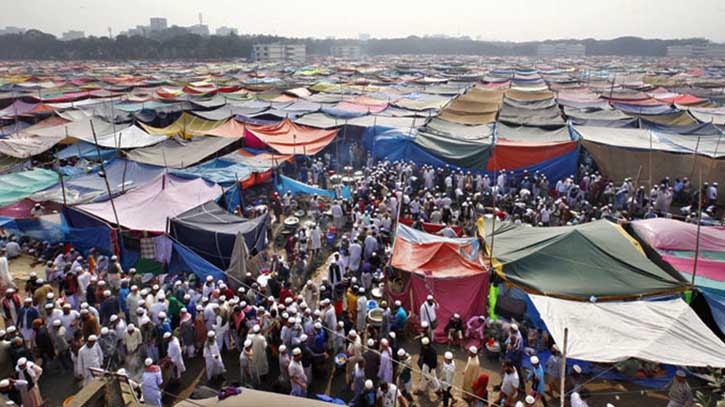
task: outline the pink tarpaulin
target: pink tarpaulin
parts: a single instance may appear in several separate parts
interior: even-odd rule
[[[400,300],[406,310],[418,316],[421,304],[426,300],[427,295],[431,294],[436,298],[440,305],[437,315],[439,323],[434,335],[437,342],[445,342],[447,338],[444,333],[444,328],[450,318],[454,313],[458,313],[464,321],[475,315],[485,315],[488,295],[489,278],[487,273],[480,274],[457,278],[438,279],[410,273],[410,278],[402,293],[390,293],[392,300]],[[412,290],[413,304],[410,303]]]
[[[725,262],[701,258],[698,259],[697,270],[697,277],[705,278],[716,281],[725,282]],[[671,264],[674,268],[682,273],[692,274],[694,267],[694,258],[686,258],[667,256],[662,256],[663,260]]]
[[[222,193],[221,187],[213,183],[207,182],[201,178],[187,179],[165,174],[143,186],[132,190],[114,199],[115,208],[118,214],[120,225],[131,230],[158,232],[165,232],[167,219],[173,217],[201,204],[214,199]],[[113,224],[117,223],[110,200],[105,202],[80,205],[75,208]]]
[[[692,224],[672,219],[660,218],[641,220],[633,222],[632,225],[636,233],[651,246],[659,250],[675,250],[694,251],[696,247],[697,225]],[[700,228],[700,250],[707,251],[725,252],[725,227],[704,226]]]

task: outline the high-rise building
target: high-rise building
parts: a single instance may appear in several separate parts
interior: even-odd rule
[[[293,44],[271,43],[269,44],[255,44],[253,47],[253,52],[252,59],[259,62],[271,62],[294,61],[304,61],[306,58],[306,44]]]
[[[153,17],[151,18],[150,19],[150,23],[149,27],[150,31],[154,32],[155,31],[160,31],[164,30],[168,28],[168,23],[166,18],[160,17]]]
[[[215,35],[220,36],[238,35],[238,29],[230,27],[222,26],[223,27],[218,27],[216,30]]]
[[[537,47],[537,56],[547,58],[568,57],[584,57],[586,54],[586,45],[578,43],[574,44],[570,43],[554,43],[552,44],[542,44]]]
[[[85,34],[84,31],[74,30],[70,30],[68,31],[63,33],[61,39],[63,41],[69,41],[74,40],[81,39],[85,38]]]
[[[361,54],[361,47],[357,45],[337,45],[331,47],[330,53],[333,57],[345,59],[356,59],[360,58]]]

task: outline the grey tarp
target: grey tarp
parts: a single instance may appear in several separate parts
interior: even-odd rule
[[[515,126],[511,126],[501,123],[497,123],[495,129],[497,139],[505,139],[514,141],[533,142],[552,142],[571,141],[571,136],[568,127],[564,127],[554,130],[547,130],[537,127]]]
[[[185,168],[201,161],[237,141],[239,139],[232,137],[220,137],[198,136],[188,140],[180,140],[175,137],[151,147],[142,148],[136,149],[128,153],[127,157],[131,160],[142,163],[173,168]]]
[[[392,117],[371,115],[367,115],[346,120],[333,117],[323,113],[311,113],[298,118],[294,120],[296,124],[312,127],[326,129],[346,125],[351,125],[363,127],[378,126],[403,129],[420,126],[424,124],[425,119],[413,117]]]

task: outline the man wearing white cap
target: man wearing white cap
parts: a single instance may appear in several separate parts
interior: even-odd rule
[[[162,407],[161,385],[163,382],[163,378],[161,369],[158,365],[154,365],[152,358],[146,358],[144,362],[145,368],[142,377],[142,385],[141,385],[144,403],[153,406]]]
[[[527,407],[534,406],[536,403],[536,399],[535,397],[531,395],[527,395],[523,401],[518,401],[515,406],[516,407]]]
[[[207,340],[203,348],[203,356],[205,360],[207,380],[211,381],[215,378],[224,374],[226,371],[217,345],[214,331],[209,331],[207,334]]]
[[[293,358],[290,362],[288,369],[290,379],[291,389],[290,395],[294,396],[303,397],[307,397],[307,378],[305,374],[301,359],[302,359],[302,350],[299,348],[294,348],[293,352]]]
[[[84,379],[84,385],[86,385],[92,380],[93,376],[89,368],[101,368],[104,360],[102,351],[99,345],[96,343],[97,339],[96,335],[90,335],[88,338],[87,343],[81,347],[78,353],[79,363]]]
[[[288,388],[290,384],[289,375],[289,366],[291,359],[288,351],[286,345],[280,345],[278,349],[278,363],[280,374],[279,383],[284,389]]]
[[[135,371],[140,365],[140,353],[139,351],[143,342],[143,337],[140,329],[136,328],[132,323],[127,326],[123,336],[123,340],[122,340],[125,350],[127,364],[131,371]]]
[[[138,304],[141,299],[141,297],[138,290],[138,286],[134,285],[130,287],[130,292],[126,298],[126,308],[129,314],[127,318],[129,322],[137,325],[138,323],[136,312],[138,308]]]
[[[252,348],[254,352],[254,357],[253,362],[256,373],[261,379],[268,374],[269,370],[266,351],[268,345],[265,336],[261,333],[261,329],[260,325],[255,325],[252,329],[252,334],[248,335],[248,339],[252,341]]]
[[[470,400],[469,394],[473,394],[473,382],[479,377],[480,371],[480,364],[478,354],[478,349],[474,346],[470,346],[468,349],[468,357],[466,365],[464,369],[464,375],[462,385],[462,390],[463,392],[462,397],[466,400]]]
[[[421,322],[428,322],[430,327],[433,331],[437,328],[438,322],[436,312],[439,307],[439,305],[432,295],[428,295],[426,300],[420,307],[420,314]]]
[[[393,383],[393,351],[390,346],[388,339],[382,338],[380,342],[380,363],[378,372],[377,376],[379,381]]]
[[[253,344],[251,339],[246,339],[244,343],[239,357],[240,369],[240,376],[241,386],[253,388],[259,385],[260,381],[256,368],[253,362],[254,358]]]
[[[694,403],[692,390],[687,382],[685,370],[677,370],[674,378],[667,384],[666,388],[668,391],[669,404],[668,402],[667,407],[691,407]]]
[[[440,388],[440,384],[438,380],[436,371],[438,363],[437,358],[437,353],[434,347],[430,343],[430,338],[426,337],[421,337],[421,347],[420,356],[417,362],[418,366],[422,372],[420,376],[420,383],[417,392],[420,393],[427,392],[431,388],[436,392],[438,392]]]
[[[301,294],[303,297],[305,302],[311,310],[316,310],[318,305],[320,296],[318,288],[312,280],[308,280],[305,285],[301,290]]]
[[[531,356],[530,361],[533,368],[528,371],[527,378],[531,382],[531,386],[532,396],[537,400],[542,400],[543,405],[546,405],[545,394],[545,383],[543,367],[540,362],[538,356]]]
[[[453,358],[453,354],[448,350],[444,355],[444,361],[441,372],[441,385],[443,406],[448,407],[451,400],[455,400],[451,393],[455,375],[456,367]]]
[[[563,362],[559,348],[556,344],[551,347],[551,355],[545,363],[545,378],[548,385],[549,391],[552,397],[557,397],[556,393],[560,393],[560,379],[563,367]]]
[[[38,381],[43,372],[43,369],[32,362],[23,357],[17,361],[16,368],[16,373],[19,380],[27,381],[28,385],[26,391],[21,390],[22,406],[35,407],[41,406],[43,402],[39,388]]]
[[[186,369],[183,357],[181,346],[179,339],[170,332],[165,332],[163,336],[163,340],[167,342],[167,356],[172,363],[174,367],[175,378],[179,380]]]
[[[365,289],[361,287],[358,291],[357,302],[357,310],[356,321],[356,327],[359,332],[365,332],[367,311],[367,304],[368,300],[365,294]]]

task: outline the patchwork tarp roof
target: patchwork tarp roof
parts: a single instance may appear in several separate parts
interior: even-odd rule
[[[121,148],[125,149],[143,147],[155,144],[165,140],[164,136],[150,135],[137,126],[133,125],[114,125],[105,121],[96,119],[90,119],[79,121],[71,122],[51,127],[40,129],[26,129],[26,133],[40,136],[57,138],[61,140],[68,136],[91,143],[95,145],[97,140],[99,146],[110,148]],[[93,132],[95,129],[95,139]]]
[[[601,220],[581,225],[543,228],[518,225],[508,222],[496,222],[493,243],[494,265],[498,274],[507,281],[530,292],[575,299],[586,300],[593,296],[602,299],[626,298],[683,291],[688,287],[681,275],[675,275],[661,269],[646,257],[636,241],[627,235],[621,227],[605,220]],[[491,251],[492,233],[492,221],[488,218],[483,226],[487,248]]]
[[[185,138],[189,138],[196,136],[204,135],[210,131],[224,124],[225,120],[209,121],[185,112],[175,122],[168,126],[163,128],[158,128],[142,123],[140,124],[150,135],[179,136]]]
[[[222,193],[222,187],[199,178],[190,180],[177,177],[173,175],[164,174],[143,186],[128,192],[114,199],[115,209],[118,214],[120,226],[133,230],[155,232],[162,232],[166,230],[167,219],[178,215],[196,206],[214,199]],[[116,223],[111,201],[76,206],[75,209],[92,215],[112,224]]]
[[[49,201],[73,205],[108,199],[108,194],[105,180],[96,172],[94,172],[64,179],[65,201],[63,197],[63,188],[59,182],[51,187],[31,195],[31,199],[38,202]],[[154,179],[165,170],[161,167],[146,165],[123,159],[116,159],[104,165],[107,180],[113,196],[141,186]]]
[[[257,148],[268,146],[282,154],[314,155],[323,149],[334,139],[338,132],[337,130],[322,130],[299,126],[290,120],[286,119],[277,124],[265,126],[248,126],[245,135],[245,144],[250,147]]]
[[[199,162],[230,145],[236,142],[237,138],[227,137],[196,136],[188,140],[181,140],[177,138],[172,138],[150,147],[135,149],[127,154],[128,159],[142,163],[171,168],[185,168]]]
[[[714,367],[725,367],[725,344],[702,322],[691,308],[680,298],[668,300],[594,303],[573,301],[535,295],[529,296],[556,343],[564,343],[564,331],[568,328],[567,357],[593,362],[612,363],[623,361],[630,358],[679,366]]]
[[[222,269],[228,269],[237,234],[242,233],[248,249],[257,252],[265,249],[268,214],[254,219],[246,219],[230,213],[213,201],[210,201],[189,210],[170,219],[169,232],[171,236],[213,264]]]
[[[0,175],[0,206],[4,206],[20,200],[27,197],[33,193],[46,188],[58,182],[59,176],[56,172],[49,170],[38,168],[28,171],[23,171],[2,175]]]

